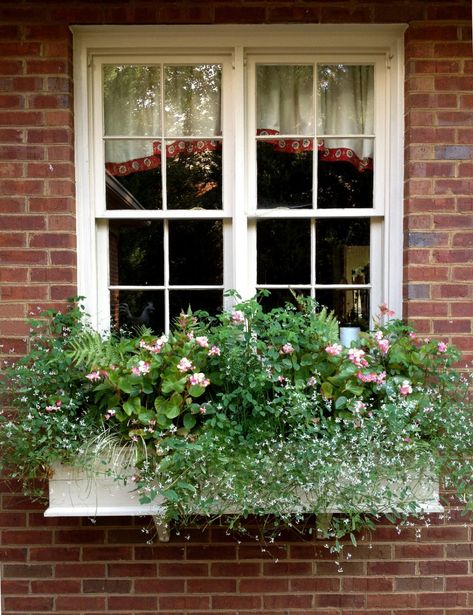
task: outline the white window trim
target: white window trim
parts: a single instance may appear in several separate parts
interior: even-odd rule
[[[94,59],[109,56],[143,57],[157,53],[231,57],[234,71],[232,102],[237,110],[229,128],[234,145],[232,156],[234,167],[246,169],[245,183],[229,176],[225,184],[226,198],[234,209],[231,236],[225,231],[226,255],[224,277],[244,298],[254,294],[254,274],[250,270],[248,254],[253,251],[245,231],[248,220],[264,216],[264,212],[252,212],[233,204],[251,203],[249,146],[243,129],[247,116],[245,86],[246,59],[257,55],[290,53],[320,55],[355,60],[378,57],[386,66],[386,98],[384,134],[387,144],[384,161],[377,153],[376,162],[384,166],[384,185],[378,184],[375,189],[377,203],[386,203],[385,211],[374,212],[384,217],[384,224],[376,225],[372,245],[383,246],[384,255],[371,253],[372,278],[382,279],[382,284],[373,285],[371,306],[374,311],[379,303],[385,302],[400,316],[402,312],[403,161],[403,92],[404,72],[403,35],[406,25],[322,25],[303,24],[299,25],[154,26],[73,26],[74,46],[75,120],[77,223],[78,293],[86,298],[86,306],[94,326],[100,328],[109,322],[108,292],[102,278],[107,268],[107,255],[96,246],[106,244],[106,221],[96,223],[96,218],[127,217],[117,212],[94,212],[98,190],[95,170],[98,165],[91,146],[95,138],[92,93],[92,68]],[[163,217],[160,211],[146,211],[141,214],[148,219]],[[373,215],[373,211],[356,210],[355,216]],[[319,218],[331,215],[331,210],[318,211]],[[220,215],[224,219],[231,214],[225,207]],[[175,217],[186,217],[187,212],[176,212]],[[241,262],[248,262],[248,268],[236,267]],[[216,212],[212,211],[207,216],[214,218]]]

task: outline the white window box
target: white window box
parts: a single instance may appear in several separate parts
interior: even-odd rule
[[[136,488],[131,479],[132,472],[128,472],[129,480],[118,480],[107,474],[106,470],[100,470],[95,473],[82,469],[64,465],[56,465],[49,483],[49,506],[43,515],[47,517],[60,517],[85,516],[89,517],[114,516],[152,516],[155,523],[160,541],[169,541],[169,530],[162,520],[163,509],[162,502],[158,499],[149,504],[140,504]],[[421,476],[413,470],[408,486],[416,497],[417,507],[415,513],[438,513],[444,510],[439,501],[439,481],[434,477]],[[344,512],[336,504],[328,507],[324,515],[320,515],[319,528],[324,529],[329,526],[331,514]],[[380,509],[379,513],[387,513],[396,509],[395,504]],[[302,504],[305,498],[301,496]]]

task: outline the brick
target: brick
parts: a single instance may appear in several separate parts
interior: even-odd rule
[[[8,287],[4,287],[0,289],[0,296],[2,300],[13,301],[25,300],[27,301],[48,299],[48,288],[45,286],[32,286],[22,287],[10,286]]]
[[[55,547],[36,547],[30,549],[30,561],[58,562],[77,561],[80,559],[80,549],[77,547],[67,547],[57,546]]]
[[[26,548],[17,548],[11,547],[9,548],[0,548],[0,561],[5,562],[27,562],[27,552]]]
[[[72,141],[72,133],[70,129],[66,128],[45,128],[43,129],[28,129],[27,134],[27,139],[28,143],[36,144],[51,143],[66,143],[70,144]]]
[[[63,233],[43,233],[39,234],[31,234],[29,244],[31,248],[57,248],[61,249],[68,248],[74,248],[76,244],[76,240],[75,235]]]
[[[394,579],[390,578],[370,578],[357,577],[353,578],[349,578],[343,579],[342,587],[344,592],[372,593],[373,592],[391,592],[394,588]]]
[[[40,95],[30,96],[30,108],[37,109],[51,109],[62,108],[66,109],[70,107],[71,103],[70,97],[66,94],[55,95],[53,94],[42,94]]]
[[[462,247],[471,248],[473,245],[473,232],[459,232],[454,234],[453,239],[453,243],[452,241],[454,247]]]
[[[54,74],[54,75],[67,73],[68,70],[66,61],[62,60],[56,60],[43,59],[39,60],[27,60],[26,65],[26,73],[29,74]]]
[[[16,264],[21,265],[28,265],[26,264],[36,265],[47,264],[47,251],[32,250],[28,249],[22,250],[17,249],[15,250],[0,250],[0,263],[12,265]]]
[[[415,573],[415,562],[401,561],[393,561],[389,562],[367,562],[367,569],[368,575],[383,575],[387,576],[392,575],[396,575],[413,576]]]
[[[215,9],[214,19],[215,23],[257,23],[265,21],[266,13],[265,8],[261,7],[239,6],[234,6],[227,5],[223,6],[216,6]]]
[[[416,595],[411,593],[398,593],[396,594],[392,593],[390,594],[384,594],[368,595],[366,605],[368,608],[379,607],[384,607],[387,603],[391,608],[404,607],[412,608],[417,605],[416,600]]]
[[[411,593],[430,591],[444,591],[444,579],[441,577],[418,577],[416,578],[404,577],[395,579],[395,590],[398,592],[413,592]]]
[[[20,145],[2,145],[0,148],[0,160],[44,160],[45,151],[43,147],[28,146]]]
[[[406,278],[413,283],[423,281],[431,282],[444,281],[448,281],[450,272],[448,268],[446,267],[418,266],[411,266],[406,268]]]
[[[127,594],[131,593],[132,584],[131,580],[121,579],[116,579],[112,580],[108,579],[90,579],[82,581],[82,588],[84,593]]]
[[[296,595],[294,594],[290,594],[286,595],[267,595],[263,596],[263,609],[282,609],[286,608],[297,609],[307,609],[312,607],[314,599],[313,595],[309,594]],[[355,606],[355,601],[351,601],[350,606]],[[315,597],[315,602],[317,602],[317,597]]]
[[[410,248],[419,247],[435,247],[445,245],[448,243],[448,238],[446,234],[437,232],[409,232],[407,236],[407,244]]]
[[[24,97],[18,95],[8,94],[4,95],[0,94],[0,108],[5,109],[23,109],[25,106],[25,101]]]
[[[0,63],[0,75],[14,75],[22,73],[22,61],[5,60],[1,60]]]
[[[236,546],[230,545],[221,546],[219,545],[205,545],[195,546],[189,545],[187,549],[187,560],[232,560],[236,559]]]
[[[26,196],[31,195],[41,195],[44,191],[44,182],[37,180],[30,180],[32,179],[24,180],[4,179],[0,181],[0,192],[4,195],[11,195],[13,196],[22,195]]]
[[[50,531],[32,530],[24,530],[20,531],[16,530],[2,531],[2,544],[5,545],[11,544],[16,545],[52,544],[52,535]],[[26,322],[26,328],[29,328]]]
[[[109,596],[107,602],[107,612],[111,609],[115,609],[118,611],[124,611],[128,614],[134,610],[140,611],[145,610],[153,610],[157,612],[157,608],[158,598],[154,596]]]
[[[4,605],[7,612],[29,611],[34,613],[47,612],[51,613],[53,610],[54,599],[51,597],[20,596],[10,597],[6,596],[4,599]]]
[[[222,578],[218,579],[213,578],[209,579],[204,579],[201,578],[197,579],[187,579],[187,592],[190,593],[208,594],[223,593],[236,593],[237,589],[237,583],[235,579]],[[166,590],[166,593],[170,593],[170,590]],[[282,591],[281,586],[278,591]]]
[[[434,298],[440,297],[441,298],[464,298],[470,296],[469,287],[468,285],[442,284],[444,285],[434,286],[433,289],[433,294]]]
[[[470,160],[473,156],[473,147],[457,145],[446,146],[440,145],[435,148],[435,157],[439,160]]]
[[[91,609],[105,610],[106,602],[105,597],[99,596],[83,596],[70,594],[72,595],[60,596],[62,595],[57,596],[55,606],[57,611],[63,610],[64,611],[77,611],[90,612]]]
[[[128,560],[132,558],[132,552],[131,547],[125,546],[118,546],[114,547],[110,546],[104,547],[87,547],[89,546],[83,548],[82,553],[82,557],[83,561],[103,561],[124,560]]]
[[[11,233],[7,234],[0,234],[0,247],[4,248],[5,247],[15,248],[22,247],[26,247],[26,243],[27,235],[26,233]]]
[[[238,563],[212,563],[210,567],[210,572],[211,576],[222,577],[253,577],[261,575],[261,563],[257,562],[240,562]],[[205,565],[201,565],[204,566],[207,574],[207,569]],[[167,575],[170,576],[178,576],[176,575]],[[161,564],[160,566],[160,572],[161,570]]]
[[[217,609],[227,610],[234,609],[239,611],[243,609],[261,609],[263,597],[259,596],[240,595],[234,596],[214,596],[211,597],[211,602],[212,610]],[[166,607],[167,599],[161,598],[160,603],[165,609],[170,607]],[[198,608],[206,608],[204,604]],[[172,608],[177,608],[177,604],[181,604],[179,602]],[[182,608],[186,608],[185,603]]]
[[[4,578],[28,578],[26,579],[45,578],[52,577],[52,566],[48,565],[44,565],[24,564],[20,565],[12,564],[5,564],[3,567],[3,574]]]
[[[76,594],[80,593],[81,589],[81,581],[78,579],[71,580],[45,579],[47,580],[31,581],[31,587],[32,593],[37,594],[53,594],[51,595],[75,593]]]
[[[435,593],[431,594],[427,593],[420,594],[418,597],[419,603],[422,607],[428,607],[432,606],[439,607],[449,607],[466,606],[466,594],[441,592],[442,593]]]
[[[464,57],[469,57],[471,54],[471,42],[472,41],[468,42],[438,42],[434,43],[434,56],[436,57],[445,58],[449,57],[453,58]]]
[[[19,110],[15,111],[0,111],[0,125],[5,126],[18,126],[41,125],[43,124],[43,116],[41,112],[35,111],[28,111]]]
[[[204,576],[208,576],[209,571],[207,563],[184,563],[159,563],[158,570],[159,576],[168,577],[185,577]],[[220,575],[216,574],[216,576],[222,576]],[[222,575],[227,576],[229,575]]]
[[[61,564],[55,567],[55,572],[54,576],[58,579],[69,578],[78,578],[82,579],[106,577],[106,564],[102,563],[93,563],[89,562],[85,563],[77,563],[61,562]],[[131,564],[130,575],[134,566]]]
[[[157,577],[157,564],[154,562],[138,563],[134,562],[120,563],[109,563],[107,567],[107,577]]]
[[[139,579],[139,578],[134,580],[134,592],[141,594],[155,594],[178,593],[185,593],[186,584],[188,588],[192,586],[193,580],[162,578],[164,579],[154,578]],[[219,579],[212,579],[211,581],[216,584],[216,587],[219,587]],[[204,579],[199,579],[200,584]],[[130,572],[130,575],[124,575],[127,576],[132,576]]]
[[[50,163],[44,164],[32,163],[28,164],[28,177],[34,178],[38,177],[45,178],[56,178],[73,177],[73,166],[69,164],[55,162],[57,163]]]

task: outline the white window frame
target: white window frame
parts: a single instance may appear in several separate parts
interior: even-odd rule
[[[256,284],[256,249],[255,230],[256,220],[275,214],[256,209],[254,144],[255,124],[247,103],[254,94],[254,64],[273,57],[301,58],[316,58],[325,63],[376,63],[376,88],[380,91],[375,112],[376,132],[374,208],[350,210],[352,217],[369,217],[373,220],[371,236],[371,309],[374,314],[379,304],[385,302],[400,316],[402,311],[403,164],[403,88],[404,74],[403,35],[406,25],[304,25],[251,26],[74,26],[75,140],[76,153],[78,294],[84,297],[93,325],[99,328],[108,326],[110,316],[108,283],[108,220],[129,217],[186,219],[195,217],[194,213],[186,211],[165,212],[154,210],[127,213],[105,210],[103,159],[96,144],[102,137],[102,117],[97,72],[102,62],[145,62],[153,58],[156,63],[167,57],[227,64],[224,79],[228,79],[223,90],[224,154],[224,209],[199,212],[199,217],[224,220],[224,279],[226,289],[234,288],[245,298],[254,295]],[[296,215],[313,219],[341,216],[340,210],[300,210]]]

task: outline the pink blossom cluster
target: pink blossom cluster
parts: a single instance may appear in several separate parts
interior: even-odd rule
[[[400,394],[406,396],[412,393],[413,391],[412,387],[409,381],[405,379],[399,387],[399,390]]]
[[[161,337],[155,340],[152,344],[148,344],[145,340],[140,340],[139,347],[143,348],[148,350],[154,354],[159,354],[166,343],[167,343],[168,339],[166,335],[162,335]]]
[[[199,336],[195,338],[195,340],[198,346],[199,346],[202,348],[208,348],[209,346],[208,338],[205,336]]]
[[[439,342],[437,345],[437,348],[440,353],[446,353],[448,349],[448,345],[447,344],[443,342]]]
[[[214,345],[209,349],[208,354],[210,356],[220,356],[221,354],[221,350],[218,346]]]
[[[49,413],[52,412],[54,412],[60,410],[62,405],[62,401],[61,400],[57,400],[54,404],[46,406],[45,410]]]
[[[134,375],[139,376],[149,373],[149,372],[151,368],[149,363],[143,360],[140,360],[137,366],[132,366],[131,371]]]
[[[294,352],[294,348],[291,343],[287,342],[282,347],[280,351],[280,354],[289,355],[293,353]]]
[[[357,377],[361,382],[366,383],[374,383],[378,385],[384,384],[386,376],[386,372],[382,371],[384,372],[378,373],[373,372],[367,373],[358,372]]]
[[[116,414],[116,410],[113,408],[109,408],[111,409],[108,409],[104,416],[105,419],[108,420],[112,418]]]
[[[231,319],[234,324],[243,324],[245,319],[244,316],[243,312],[239,310],[235,310],[231,315]]]
[[[177,369],[181,372],[184,373],[189,371],[194,368],[192,362],[186,357],[181,358],[181,359],[177,365]]]
[[[97,370],[91,372],[85,376],[91,382],[99,380],[101,377],[101,372]]]
[[[357,367],[361,368],[362,367],[367,367],[369,362],[364,358],[366,353],[362,349],[356,348],[350,348],[348,352],[348,357],[351,362]]]
[[[205,377],[205,374],[201,372],[197,373],[196,373],[189,376],[188,380],[191,385],[195,385],[203,387],[207,387],[210,383],[209,379]]]
[[[342,350],[342,345],[340,344],[335,343],[326,347],[325,346],[325,350],[329,355],[333,356],[337,356],[341,354]]]
[[[390,341],[383,337],[383,333],[381,331],[377,331],[374,335],[375,338],[377,342],[378,348],[382,354],[387,354],[388,351],[390,347]]]

